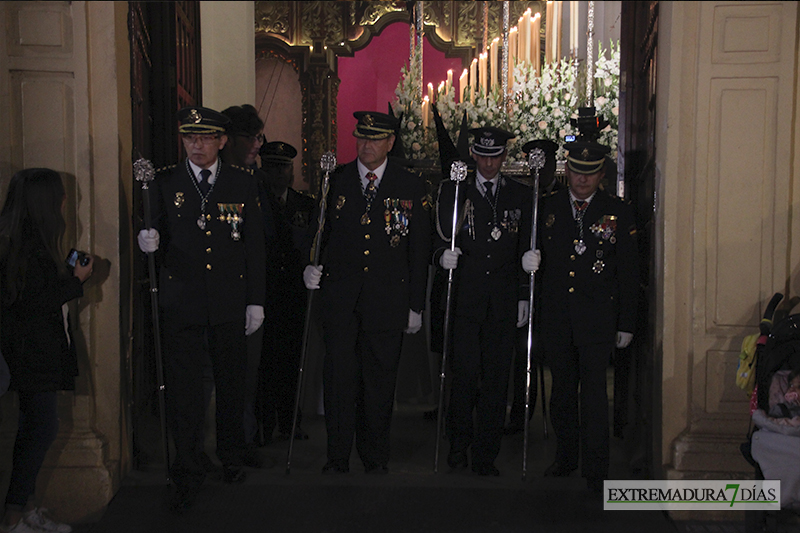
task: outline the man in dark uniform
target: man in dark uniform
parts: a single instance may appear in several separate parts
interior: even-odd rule
[[[504,429],[504,434],[511,435],[524,431],[524,424],[527,364],[527,338],[528,328],[524,325],[517,329],[517,339],[514,358],[512,400],[509,423]],[[562,184],[556,179],[556,157],[558,146],[555,142],[545,139],[536,139],[528,142],[522,147],[522,151],[529,156],[533,149],[538,148],[544,152],[545,158],[545,165],[539,172],[539,193],[540,203],[543,196],[563,188]],[[529,414],[531,417],[536,404],[538,388],[537,373],[536,367],[541,361],[541,351],[538,341],[538,313],[541,288],[541,279],[536,276],[535,281],[536,287],[534,292],[535,304],[535,312],[531,313],[531,319],[536,321],[532,346],[532,366]],[[534,169],[531,169],[531,179],[534,179]]]
[[[630,343],[635,328],[638,285],[636,233],[633,211],[628,204],[598,188],[604,173],[605,156],[610,149],[587,138],[566,144],[568,188],[545,198],[540,211],[539,240],[541,250],[526,253],[522,260],[525,271],[535,271],[542,263],[541,338],[552,374],[551,419],[557,439],[556,460],[545,471],[546,476],[567,476],[578,467],[579,453],[582,473],[590,490],[600,493],[609,468],[609,437],[606,374],[614,348],[624,348]]]
[[[530,187],[500,175],[499,171],[506,156],[506,143],[514,135],[500,128],[487,127],[470,130],[475,139],[470,150],[476,162],[476,171],[459,190],[457,247],[450,251],[455,183],[444,179],[438,192],[436,218],[439,243],[433,258],[446,270],[456,269],[456,282],[453,331],[453,354],[450,363],[452,382],[447,420],[450,449],[447,462],[451,468],[468,467],[467,449],[471,447],[472,470],[481,475],[500,475],[494,463],[500,449],[507,402],[508,379],[517,327],[526,325],[528,317],[528,277],[520,267],[520,258],[530,247],[531,212],[532,198]],[[478,425],[473,426],[473,410]]]
[[[288,439],[291,434],[307,302],[307,293],[302,280],[302,274],[308,258],[302,252],[305,235],[311,225],[315,202],[311,197],[297,192],[291,187],[293,180],[293,160],[298,151],[287,143],[276,141],[263,145],[260,152],[264,183],[262,203],[269,203],[273,214],[276,234],[274,245],[267,250],[267,280],[268,284],[264,344],[261,367],[259,373],[261,381],[260,414],[265,442],[270,442],[277,424],[280,439]],[[294,438],[307,439],[308,435],[301,429],[298,423]]]
[[[232,106],[221,111],[229,120],[226,129],[228,140],[220,152],[221,159],[227,164],[250,171],[252,169],[258,181],[260,172],[255,167],[259,151],[264,142],[264,136],[262,132],[264,125],[253,105],[246,104],[239,106]],[[256,439],[258,428],[255,412],[255,404],[258,385],[258,371],[261,359],[264,328],[262,327],[246,338],[247,353],[243,417],[246,451],[242,459],[245,466],[260,468],[264,466],[264,462],[257,450]],[[259,190],[263,214],[267,215],[271,213],[268,207],[263,205],[264,198]],[[269,218],[265,218],[265,232],[274,225]],[[270,236],[266,235],[267,250],[269,250],[271,242]]]
[[[240,465],[244,447],[244,434],[242,420],[246,349],[245,335],[255,332],[262,324],[265,287],[263,275],[247,275],[265,272],[264,236],[256,183],[251,173],[222,163],[217,155],[227,140],[225,129],[228,119],[218,112],[202,107],[191,107],[179,110],[180,131],[187,158],[183,163],[160,170],[149,190],[154,211],[154,229],[140,231],[138,244],[144,252],[161,252],[159,293],[164,327],[166,396],[169,422],[176,452],[170,472],[176,488],[170,504],[175,511],[183,511],[192,505],[206,474],[201,462],[202,444],[199,439],[204,423],[203,358],[207,349],[212,363],[216,389],[217,455],[223,465],[223,480],[228,483],[244,482],[245,474]]]
[[[322,473],[344,473],[349,471],[349,459],[354,438],[359,456],[367,473],[386,473],[390,454],[390,427],[403,333],[416,333],[421,327],[421,315],[425,302],[430,244],[430,219],[427,210],[426,189],[423,181],[387,158],[395,140],[398,121],[390,115],[376,112],[356,112],[357,159],[332,176],[320,267],[308,265],[303,273],[307,289],[321,289],[323,333],[326,350],[323,372],[325,418],[328,437],[327,460]]]

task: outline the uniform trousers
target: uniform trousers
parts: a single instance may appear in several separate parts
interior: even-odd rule
[[[607,478],[609,465],[608,400],[606,386],[606,374],[613,348],[611,343],[576,346],[559,342],[548,345],[548,356],[552,377],[552,388],[550,404],[551,421],[557,438],[556,461],[574,470],[578,465],[580,442],[581,468],[582,476],[588,479],[601,480]]]
[[[245,373],[247,348],[244,332],[244,320],[216,325],[188,325],[167,316],[164,320],[164,337],[165,351],[164,366],[168,420],[176,451],[176,455],[171,468],[171,475],[177,486],[197,487],[204,481],[205,473],[201,460],[203,449],[202,433],[205,415],[203,352],[207,349],[212,364],[216,397],[216,420],[217,456],[225,467],[240,465],[244,449],[244,431],[243,418]]]
[[[508,317],[501,321],[488,315],[483,321],[466,316],[456,316],[453,329],[453,354],[450,365],[452,372],[452,382],[447,421],[452,452],[465,452],[470,445],[473,464],[492,464],[499,453],[506,410],[509,374],[516,333],[515,320]],[[473,410],[477,426],[473,425]]]
[[[357,312],[347,317],[341,317],[334,323],[325,323],[323,327],[326,351],[323,369],[324,403],[327,434],[327,456],[329,462],[339,461],[348,462],[354,438],[359,456],[365,466],[387,465],[390,455],[390,430],[398,368],[402,344],[403,330],[365,331],[360,327],[361,319]]]
[[[265,439],[269,441],[276,426],[281,434],[287,435],[291,434],[296,397],[298,374],[303,342],[306,302],[306,294],[279,294],[275,295],[274,303],[267,311],[261,367],[259,371],[261,379],[261,416]],[[301,416],[298,412],[298,425]]]

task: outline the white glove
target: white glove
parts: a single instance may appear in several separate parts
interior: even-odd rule
[[[408,334],[413,334],[418,332],[421,328],[422,324],[422,317],[421,313],[414,312],[413,310],[409,310],[408,326],[404,332]]]
[[[320,288],[320,282],[322,274],[323,267],[322,265],[316,266],[312,265],[308,265],[304,270],[303,275],[303,280],[305,285],[307,289],[311,290],[315,290]]]
[[[528,324],[529,314],[529,302],[526,300],[519,300],[518,303],[518,313],[517,328],[520,328]]]
[[[248,336],[252,334],[260,328],[264,320],[264,307],[259,305],[247,305],[246,310],[246,324],[245,335]]]
[[[159,233],[156,229],[152,228],[146,230],[144,229],[140,231],[137,237],[139,247],[142,252],[148,253],[152,253],[159,249],[160,237]]]
[[[454,250],[446,249],[442,254],[439,260],[440,265],[445,269],[452,270],[456,268],[458,263],[458,256],[462,254],[462,253],[459,247],[455,247]]]
[[[538,250],[529,250],[523,254],[521,262],[524,270],[529,273],[537,272],[541,261],[541,252]]]
[[[624,349],[624,348],[628,347],[632,340],[633,334],[628,332],[618,331],[616,337],[616,347],[620,349]]]

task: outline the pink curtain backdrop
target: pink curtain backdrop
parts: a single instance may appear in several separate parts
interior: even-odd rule
[[[400,71],[403,66],[408,64],[409,57],[410,31],[407,23],[394,23],[384,28],[381,34],[374,37],[366,48],[355,53],[354,57],[338,57],[338,74],[341,81],[338,96],[337,126],[338,136],[337,157],[338,163],[346,163],[356,159],[355,139],[352,135],[356,122],[352,112],[359,111],[371,111],[388,112],[389,105],[395,98],[395,90],[400,80]],[[428,82],[433,84],[435,91],[440,83],[446,80],[448,68],[453,70],[454,84],[458,85],[458,79],[462,71],[461,60],[457,58],[446,58],[443,52],[437,51],[425,37],[423,48],[423,78],[426,92]]]

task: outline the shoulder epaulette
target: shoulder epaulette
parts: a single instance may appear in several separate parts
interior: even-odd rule
[[[558,193],[560,191],[554,190],[553,191],[547,192],[541,197],[543,198],[548,198]]]
[[[155,169],[155,173],[159,173],[171,170],[177,167],[177,164],[172,164],[170,165],[164,166],[157,169]]]
[[[232,167],[250,174],[250,175],[254,175],[254,169],[250,168],[243,167],[236,165],[231,165],[231,167]]]

